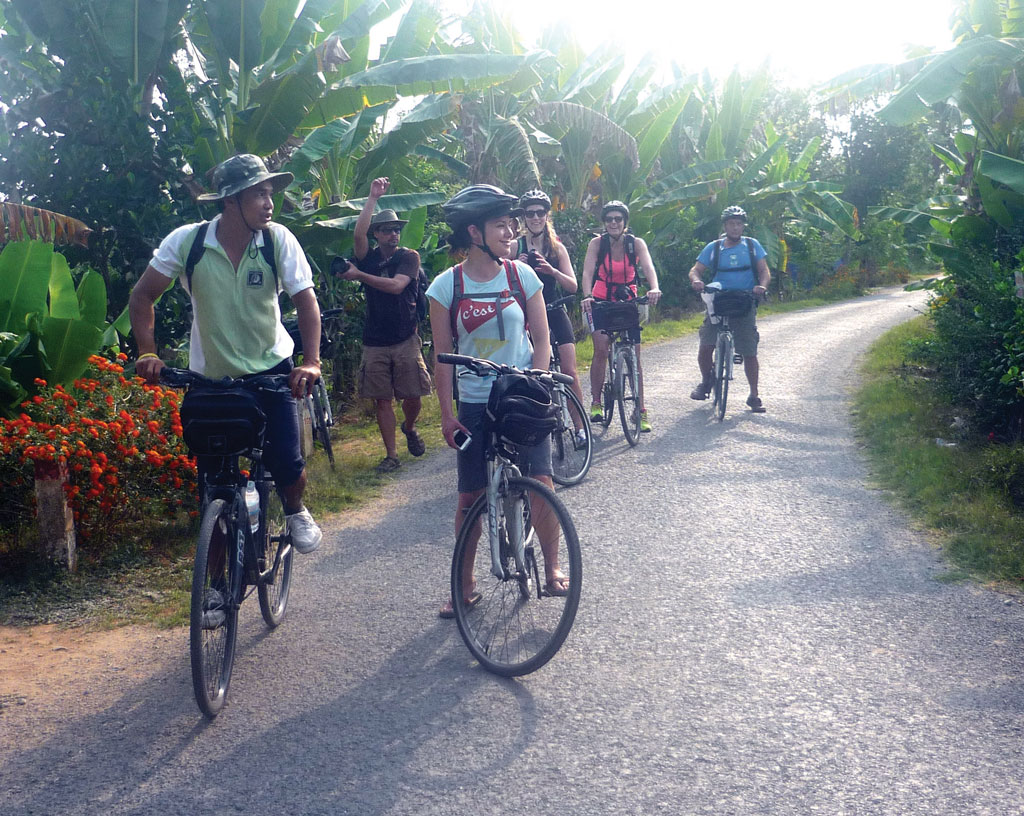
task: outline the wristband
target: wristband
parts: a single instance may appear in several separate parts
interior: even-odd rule
[[[153,353],[143,353],[137,358],[136,362],[140,361],[147,358],[160,359],[157,354]]]

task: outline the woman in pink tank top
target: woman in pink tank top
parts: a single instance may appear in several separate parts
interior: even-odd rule
[[[629,214],[628,207],[621,201],[610,201],[602,209],[602,217],[610,247],[609,254],[598,263],[602,237],[593,238],[588,246],[583,268],[583,307],[590,316],[594,300],[628,300],[637,297],[637,275],[643,275],[650,287],[647,294],[650,305],[656,304],[660,296],[657,274],[646,243],[640,237],[631,236],[635,249],[636,265],[630,262],[625,246]],[[609,336],[600,331],[591,333],[594,351],[590,374],[592,399],[591,406],[591,419],[600,419],[602,412],[602,389],[607,361]],[[633,339],[636,346],[639,380],[639,393],[641,412],[641,431],[650,433],[651,429],[644,400],[642,364],[640,360],[640,338],[638,330]]]

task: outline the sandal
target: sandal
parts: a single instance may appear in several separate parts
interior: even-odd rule
[[[750,396],[746,401],[746,403],[750,408],[753,413],[765,413],[766,409],[759,397]]]
[[[449,598],[442,606],[439,611],[438,616],[443,619],[453,619],[455,616],[452,600]],[[467,609],[471,609],[481,602],[483,595],[479,592],[473,592],[465,602]]]
[[[557,597],[564,597],[568,595],[569,589],[569,578],[560,572],[557,575],[546,582],[545,587],[545,593],[550,596]]]
[[[405,435],[407,440],[407,446],[410,454],[415,457],[421,456],[425,453],[426,447],[425,443],[419,433],[415,429],[407,430],[403,421],[400,427],[402,431]]]
[[[379,474],[385,474],[393,472],[401,466],[401,462],[398,458],[390,457],[385,457],[378,465],[375,471]]]

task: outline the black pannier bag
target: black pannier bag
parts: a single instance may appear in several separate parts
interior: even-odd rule
[[[744,317],[749,314],[753,306],[753,296],[745,290],[727,290],[716,293],[714,300],[714,315],[732,318]]]
[[[640,324],[639,310],[636,303],[631,301],[612,302],[608,301],[594,301],[592,311],[595,330],[602,330],[610,332],[617,331],[626,331],[638,328]]]
[[[243,455],[255,448],[262,448],[266,418],[252,392],[241,388],[215,389],[199,387],[191,389],[185,394],[180,411],[184,441],[194,455],[228,456]]]
[[[502,441],[518,446],[531,447],[538,445],[557,428],[558,407],[553,404],[547,388],[534,378],[519,374],[507,374],[497,378],[492,386],[486,411],[486,415],[491,427]]]

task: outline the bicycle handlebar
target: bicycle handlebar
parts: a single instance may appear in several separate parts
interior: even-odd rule
[[[165,366],[160,371],[160,380],[169,387],[180,388],[198,386],[221,389],[241,387],[253,390],[276,390],[282,387],[287,387],[289,375],[283,374],[268,374],[237,378],[226,377],[219,379],[211,379],[190,370]]]
[[[459,354],[443,353],[437,355],[437,361],[444,364],[461,365],[469,369],[478,376],[483,376],[491,373],[500,375],[504,374],[519,373],[545,380],[569,384],[573,383],[573,378],[568,375],[541,369],[520,369],[514,366],[496,363],[492,361]]]
[[[575,301],[575,295],[568,295],[546,304],[547,311],[552,311],[567,303]]]

